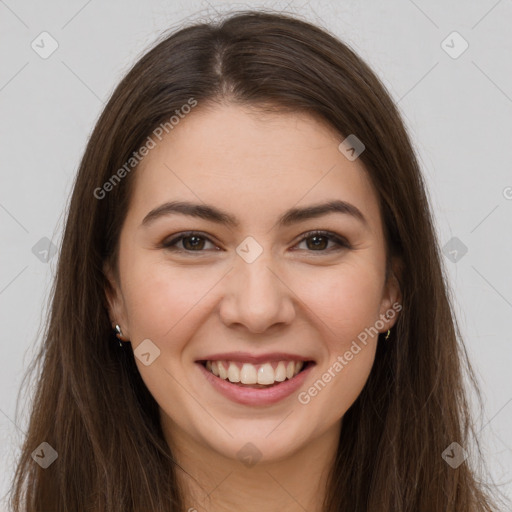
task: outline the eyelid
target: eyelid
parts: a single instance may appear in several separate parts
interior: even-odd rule
[[[331,231],[323,230],[311,230],[300,235],[300,239],[295,243],[296,246],[312,236],[322,236],[328,238],[329,241],[333,241],[339,247],[329,249],[314,251],[312,250],[306,251],[312,253],[317,252],[321,254],[331,253],[333,250],[352,249],[352,245],[343,237]],[[188,237],[197,236],[211,243],[215,244],[209,236],[198,231],[188,231],[179,233],[170,240],[162,242],[161,247],[172,251],[189,254],[194,253],[200,254],[208,251],[206,250],[201,250],[195,251],[183,249],[179,249],[173,246],[183,239]]]

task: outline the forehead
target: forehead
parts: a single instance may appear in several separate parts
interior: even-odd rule
[[[262,113],[248,107],[227,104],[202,109],[200,105],[186,116],[150,150],[134,173],[135,181],[128,215],[140,222],[147,212],[162,203],[174,200],[191,200],[216,205],[225,210],[229,210],[239,219],[267,219],[272,223],[285,209],[331,200],[340,199],[355,204],[372,223],[380,223],[377,197],[365,168],[359,160],[350,161],[337,149],[344,137],[317,117],[296,113]]]

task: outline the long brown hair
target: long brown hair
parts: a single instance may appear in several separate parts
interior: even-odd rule
[[[178,467],[162,434],[157,404],[140,378],[129,343],[119,349],[110,322],[105,294],[108,284],[104,271],[105,263],[117,270],[118,240],[130,199],[133,170],[125,165],[151,134],[193,98],[200,106],[225,101],[280,111],[305,112],[322,118],[344,137],[354,133],[367,147],[360,157],[377,192],[385,226],[388,258],[397,257],[401,263],[402,310],[388,341],[380,340],[372,372],[360,396],[345,414],[335,464],[330,474],[324,511],[462,512],[491,511],[494,507],[467,461],[453,469],[441,454],[454,441],[469,451],[474,431],[463,383],[464,375],[472,376],[453,311],[423,179],[409,138],[394,103],[374,72],[346,45],[324,30],[297,18],[281,14],[249,11],[234,14],[218,23],[198,23],[165,36],[137,62],[113,92],[90,137],[73,188],[42,347],[29,370],[38,376],[28,429],[14,479],[11,500],[14,511],[168,512],[185,510],[177,478]],[[44,470],[30,456],[45,441],[59,453],[56,461]],[[112,181],[112,175],[125,166],[122,180]]]

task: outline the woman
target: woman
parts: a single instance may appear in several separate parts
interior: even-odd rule
[[[409,138],[394,104],[372,70],[345,45],[318,27],[284,15],[250,12],[233,15],[218,25],[196,24],[169,35],[143,57],[119,84],[99,119],[84,153],[70,204],[44,346],[38,358],[41,372],[27,437],[17,469],[12,501],[15,511],[71,510],[114,511],[272,510],[287,511],[491,511],[494,506],[477,481],[468,459],[472,427],[462,381],[465,369],[470,372],[450,304],[424,184]]]

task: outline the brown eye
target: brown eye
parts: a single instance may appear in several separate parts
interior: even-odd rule
[[[313,252],[329,252],[332,250],[339,250],[343,248],[350,248],[350,244],[345,240],[334,233],[323,231],[316,231],[314,232],[306,233],[299,243],[299,245],[304,242],[306,243],[306,249]],[[333,242],[334,246],[328,247],[329,242]]]
[[[306,244],[309,250],[310,249],[314,250],[321,249],[326,249],[328,244],[329,240],[328,238],[324,236],[315,235],[306,239]]]
[[[345,249],[350,249],[351,247],[347,240],[333,233],[326,231],[313,231],[305,234],[298,244],[306,243],[306,251],[323,253]],[[211,250],[220,250],[208,237],[196,232],[186,232],[179,235],[169,241],[164,241],[161,245],[161,247],[171,251],[186,253],[202,253],[208,250],[205,244],[212,244]],[[329,246],[330,242],[333,245]]]
[[[193,235],[195,236],[184,237],[181,239],[183,243],[184,248],[187,250],[193,250],[200,249],[204,248],[204,238],[200,237]]]
[[[162,243],[162,247],[167,249],[176,251],[181,252],[204,252],[205,244],[208,243],[213,244],[208,238],[197,233],[183,233],[178,236],[167,242]]]

